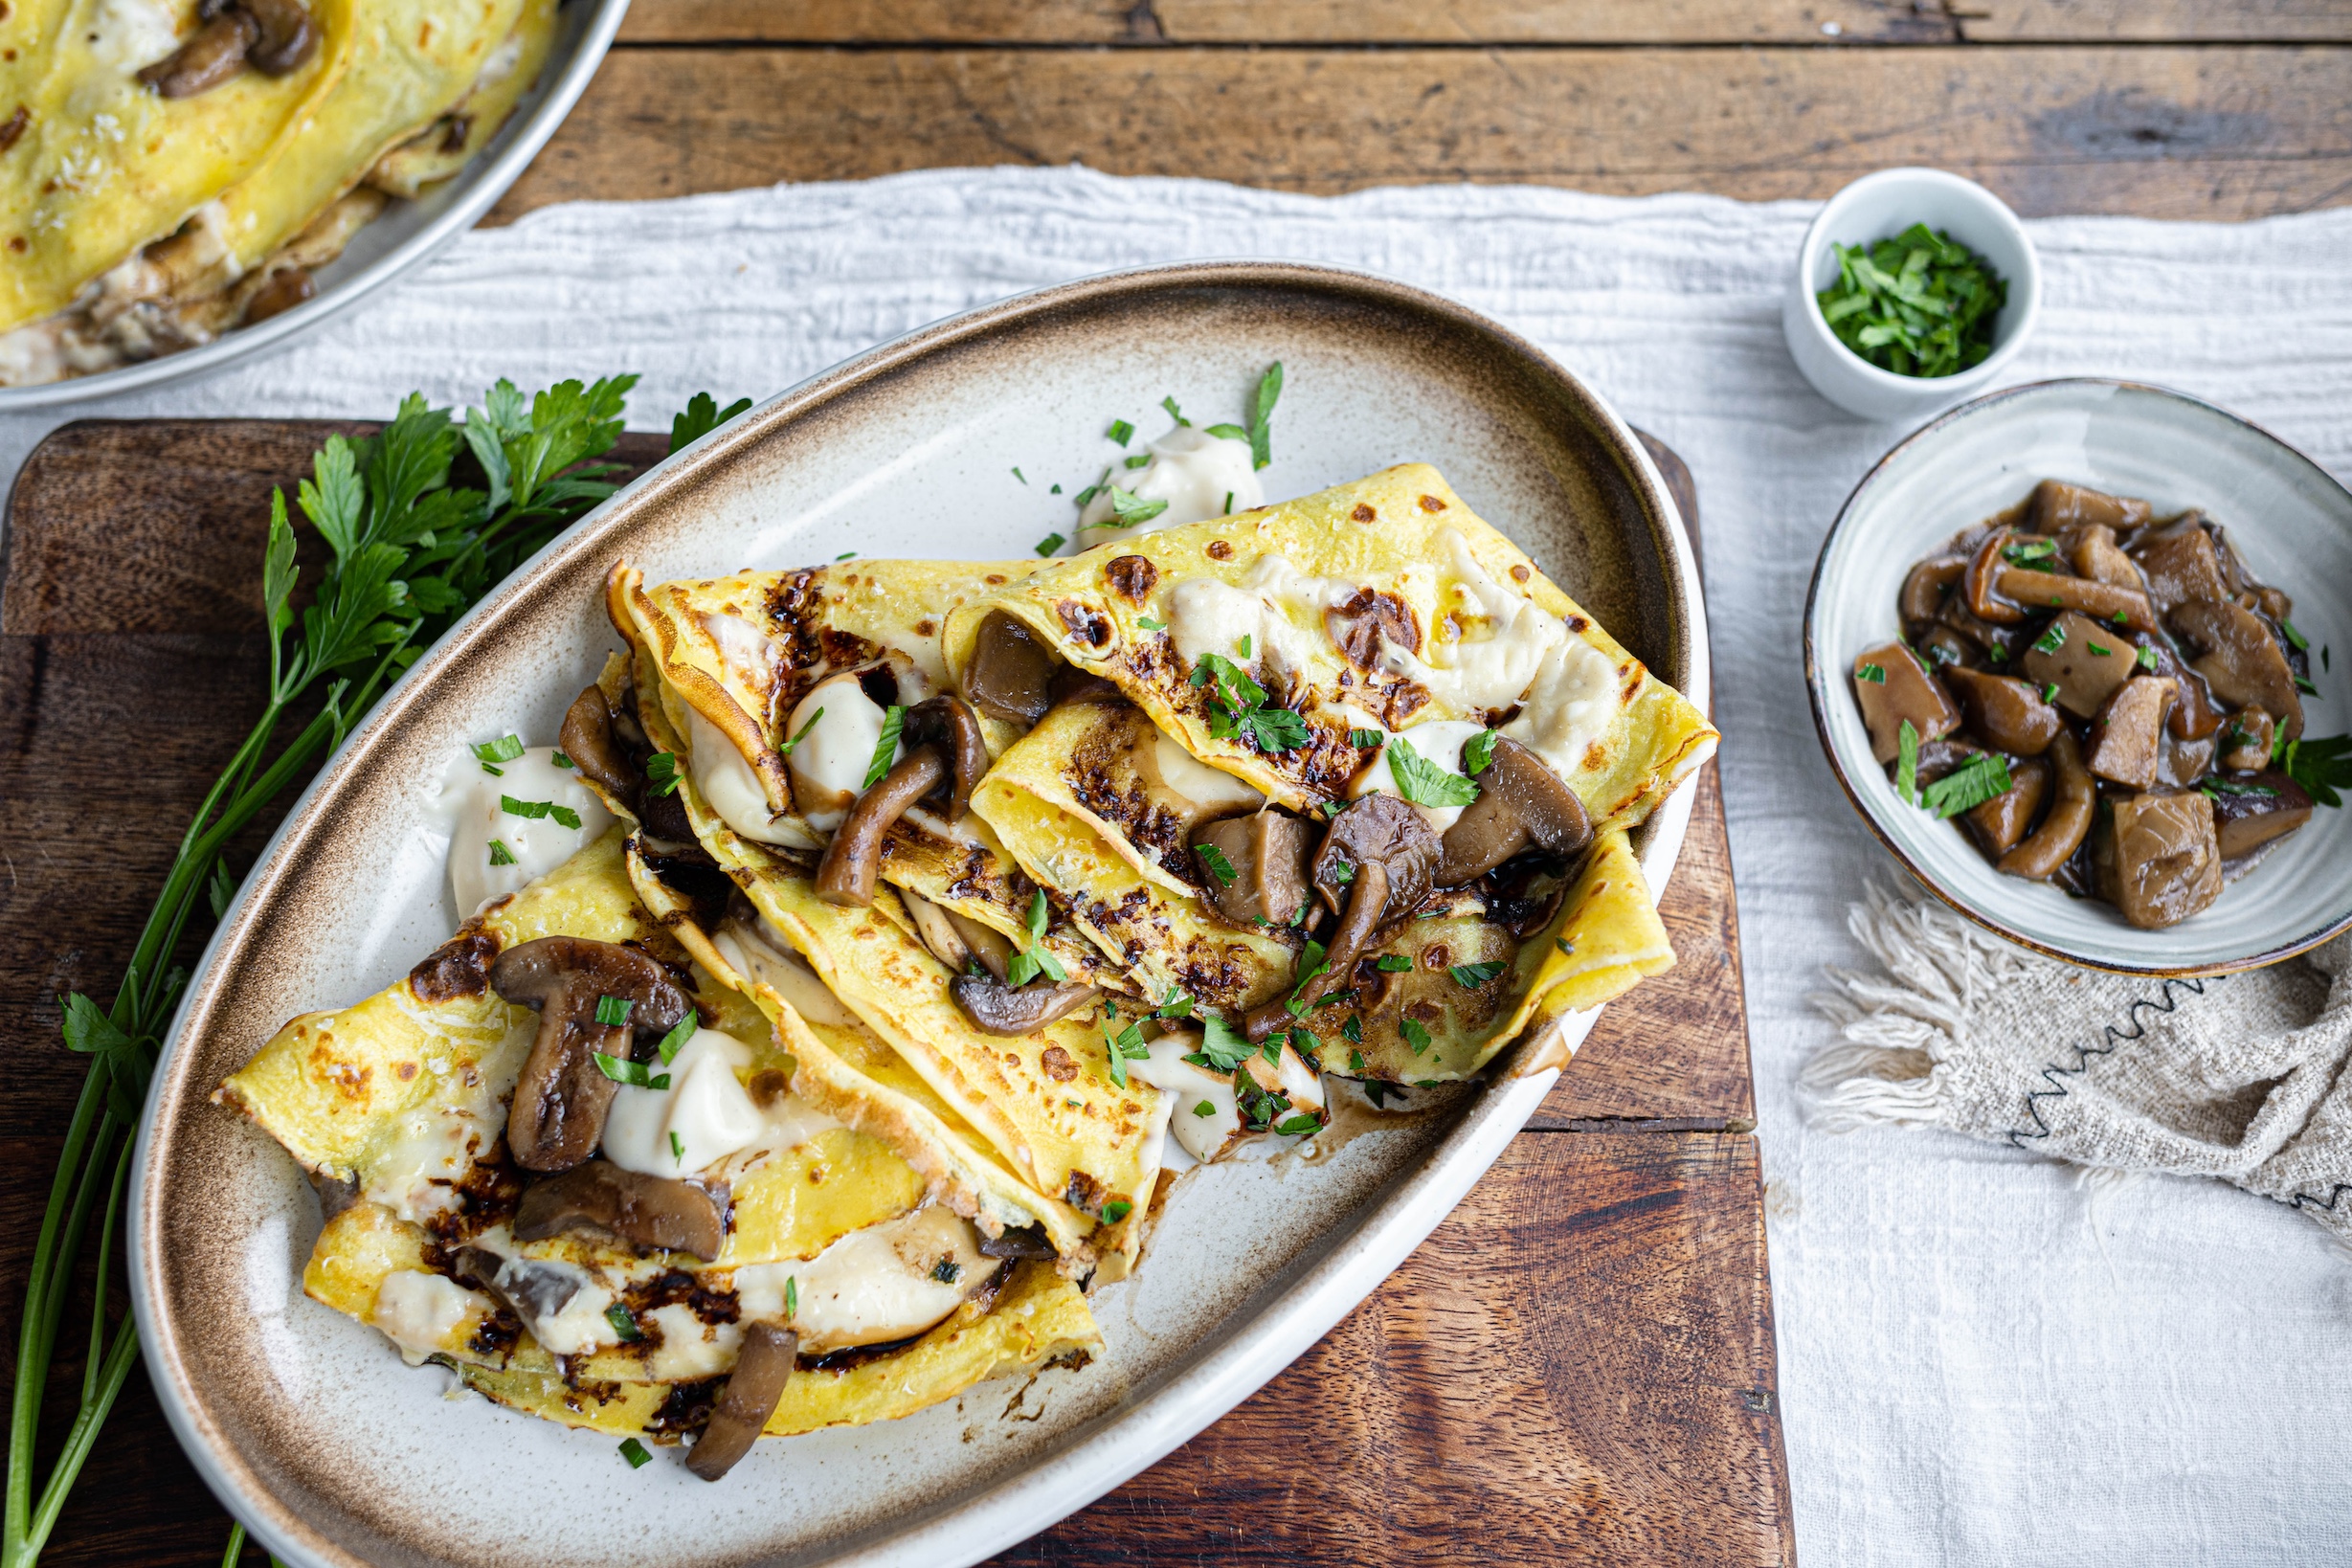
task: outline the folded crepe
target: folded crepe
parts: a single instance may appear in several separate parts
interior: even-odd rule
[[[773,1435],[907,1414],[998,1373],[1086,1352],[1097,1338],[1081,1293],[1048,1266],[982,1255],[982,1231],[886,1141],[832,1117],[791,1090],[795,1058],[753,1001],[692,958],[638,896],[628,827],[617,824],[553,872],[490,906],[396,985],[355,1005],[294,1019],[214,1094],[272,1134],[317,1182],[329,1214],[303,1274],[307,1294],[386,1333],[409,1359],[452,1364],[493,1398],[571,1423],[611,1426],[628,1409],[631,1430],[667,1441],[701,1428],[752,1323],[789,1324],[797,1334],[800,1365],[765,1427]],[[710,1254],[630,1243],[585,1222],[524,1241],[523,1177],[504,1142],[507,1107],[542,1019],[487,983],[501,952],[549,935],[625,945],[664,964],[689,986],[696,1025],[657,1082],[617,1087],[603,1147],[612,1160],[625,1133],[659,1155],[665,1131],[682,1177],[723,1197],[724,1241]],[[854,1100],[855,1086],[827,1089],[836,1104]]]

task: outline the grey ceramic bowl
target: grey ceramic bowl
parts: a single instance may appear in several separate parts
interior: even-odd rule
[[[630,0],[565,0],[559,12],[558,32],[537,82],[487,146],[463,170],[417,200],[393,202],[356,236],[336,262],[316,272],[318,291],[312,300],[251,326],[236,328],[205,346],[88,376],[31,387],[0,388],[0,415],[120,393],[209,373],[239,359],[306,333],[419,265],[479,220],[517,180],[575,103],[610,47]]]
[[[1541,1102],[1551,1072],[1414,1098],[1422,1109],[1320,1157],[1209,1167],[1176,1188],[1142,1270],[1094,1297],[1108,1353],[1085,1370],[1044,1372],[1011,1420],[1002,1385],[894,1422],[764,1443],[719,1488],[695,1480],[669,1457],[632,1472],[610,1440],[442,1396],[446,1374],[405,1367],[380,1335],[304,1298],[298,1278],[320,1221],[305,1182],[276,1144],[205,1097],[292,1014],[366,996],[404,972],[455,926],[427,817],[441,763],[461,741],[509,731],[541,740],[614,644],[599,586],[624,553],[655,579],[862,554],[1014,558],[1071,521],[1070,495],[1112,454],[1101,433],[1113,416],[1141,424],[1171,392],[1195,415],[1238,409],[1269,360],[1287,364],[1268,493],[1300,494],[1408,459],[1431,459],[1481,514],[1509,532],[1655,670],[1702,700],[1709,682],[1705,620],[1687,536],[1654,465],[1606,403],[1527,343],[1454,303],[1362,275],[1282,265],[1202,263],[1096,279],[1028,295],[916,332],[812,379],[663,463],[551,546],[419,661],[325,767],[258,861],[202,961],[158,1066],[133,1168],[130,1280],[160,1400],[196,1465],[229,1508],[288,1562],[637,1567],[646,1561],[953,1564],[975,1560],[1044,1527],[1167,1453],[1270,1378],[1371,1290],[1445,1215]],[[1690,813],[1688,789],[1646,825],[1638,842],[1653,885],[1669,875]]]
[[[1804,653],[1813,717],[1831,768],[1864,819],[1905,867],[1954,908],[1990,930],[2041,953],[2109,972],[2171,975],[2207,974],[2263,966],[2303,951],[2352,926],[2352,811],[2318,808],[2310,821],[2195,917],[2159,931],[2135,930],[2109,906],[1997,873],[1959,828],[1901,802],[1872,754],[1848,682],[1855,658],[1899,633],[1895,595],[1911,565],[1960,530],[2021,500],[2046,476],[2152,501],[2160,515],[2201,506],[2226,526],[2258,577],[2290,593],[2296,621],[2317,650],[2340,637],[2347,643],[2346,676],[2315,658],[2306,716],[2314,733],[2343,729],[2352,707],[2352,494],[2308,458],[2247,420],[2184,393],[2123,382],[2083,379],[2048,382],[1999,392],[1955,409],[1897,445],[1869,472],[1846,503],[1824,544],[1807,601]]]

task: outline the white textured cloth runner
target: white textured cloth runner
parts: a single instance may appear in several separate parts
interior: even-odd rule
[[[1817,544],[1848,488],[1902,431],[1843,416],[1803,384],[1780,338],[1779,290],[1811,206],[1674,197],[1626,202],[1532,189],[1422,188],[1324,201],[1193,182],[1113,180],[1077,169],[940,172],[642,205],[560,207],[466,238],[425,273],[302,344],[198,385],[0,425],[6,471],[60,417],[86,414],[382,414],[410,388],[460,402],[502,374],[526,385],[623,368],[646,373],[634,407],[651,420],[696,390],[764,395],[884,337],[1006,293],[1137,262],[1201,257],[1291,257],[1372,269],[1457,297],[1531,335],[1691,461],[1702,495],[1725,782],[1737,871],[1765,1165],[1784,1419],[1801,1557],[1811,1564],[2315,1563],[2351,1560],[2352,1271],[2322,1231],[2288,1210],[2202,1179],[2086,1187],[2074,1170],[2011,1148],[1894,1129],[1829,1131],[1800,1114],[1799,1066],[1836,1033],[1807,1003],[1825,962],[1868,962],[1845,930],[1847,906],[1889,867],[1823,765],[1801,683],[1799,619]],[[2342,476],[2352,469],[2352,210],[2230,228],[2094,218],[2035,222],[2047,303],[2014,378],[2110,373],[2179,387],[2251,415]]]

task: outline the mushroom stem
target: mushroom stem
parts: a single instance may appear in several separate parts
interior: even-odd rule
[[[991,975],[966,974],[950,982],[951,995],[970,1022],[983,1034],[1007,1038],[1027,1035],[1093,1002],[1099,994],[1095,986],[1080,983],[1059,983],[1041,978],[1019,987],[1009,987]]]
[[[1386,866],[1377,861],[1367,861],[1358,866],[1348,903],[1327,951],[1324,972],[1300,986],[1297,998],[1310,1006],[1344,980],[1369,945],[1387,908],[1389,882]],[[1250,1010],[1243,1019],[1247,1037],[1252,1043],[1261,1043],[1274,1034],[1288,1029],[1295,1020],[1286,999],[1276,999]]]
[[[819,897],[836,906],[862,907],[872,905],[884,838],[901,817],[949,776],[949,763],[936,747],[923,746],[905,756],[877,784],[861,795],[836,833],[819,866],[815,882]]]
[[[736,1366],[706,1427],[686,1456],[686,1467],[705,1481],[717,1481],[746,1455],[774,1413],[796,1364],[798,1335],[795,1331],[765,1323],[753,1323],[745,1330]]]
[[[601,1231],[640,1248],[686,1252],[708,1263],[716,1260],[725,1243],[725,1225],[715,1199],[692,1183],[631,1172],[598,1158],[560,1176],[534,1183],[525,1190],[514,1216],[512,1233],[518,1241],[540,1241],[581,1228]]]

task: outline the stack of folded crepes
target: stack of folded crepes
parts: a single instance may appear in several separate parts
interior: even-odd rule
[[[1017,563],[858,562],[648,586],[624,561],[608,579],[608,612],[628,646],[571,707],[553,759],[613,821],[507,798],[526,818],[570,815],[583,842],[566,861],[490,902],[396,988],[348,1009],[297,1019],[220,1088],[310,1171],[330,1215],[305,1276],[309,1291],[518,1409],[661,1441],[695,1435],[689,1465],[715,1475],[755,1437],[905,1415],[999,1372],[1084,1356],[1099,1343],[1084,1291],[1131,1272],[1176,1172],[1323,1131],[1340,1095],[1365,1106],[1485,1070],[1514,1041],[1520,1071],[1547,1063],[1551,1020],[1609,999],[1673,960],[1626,836],[1713,750],[1714,732],[1423,466],[1408,465],[1298,501],[1130,536],[1067,558]]]

